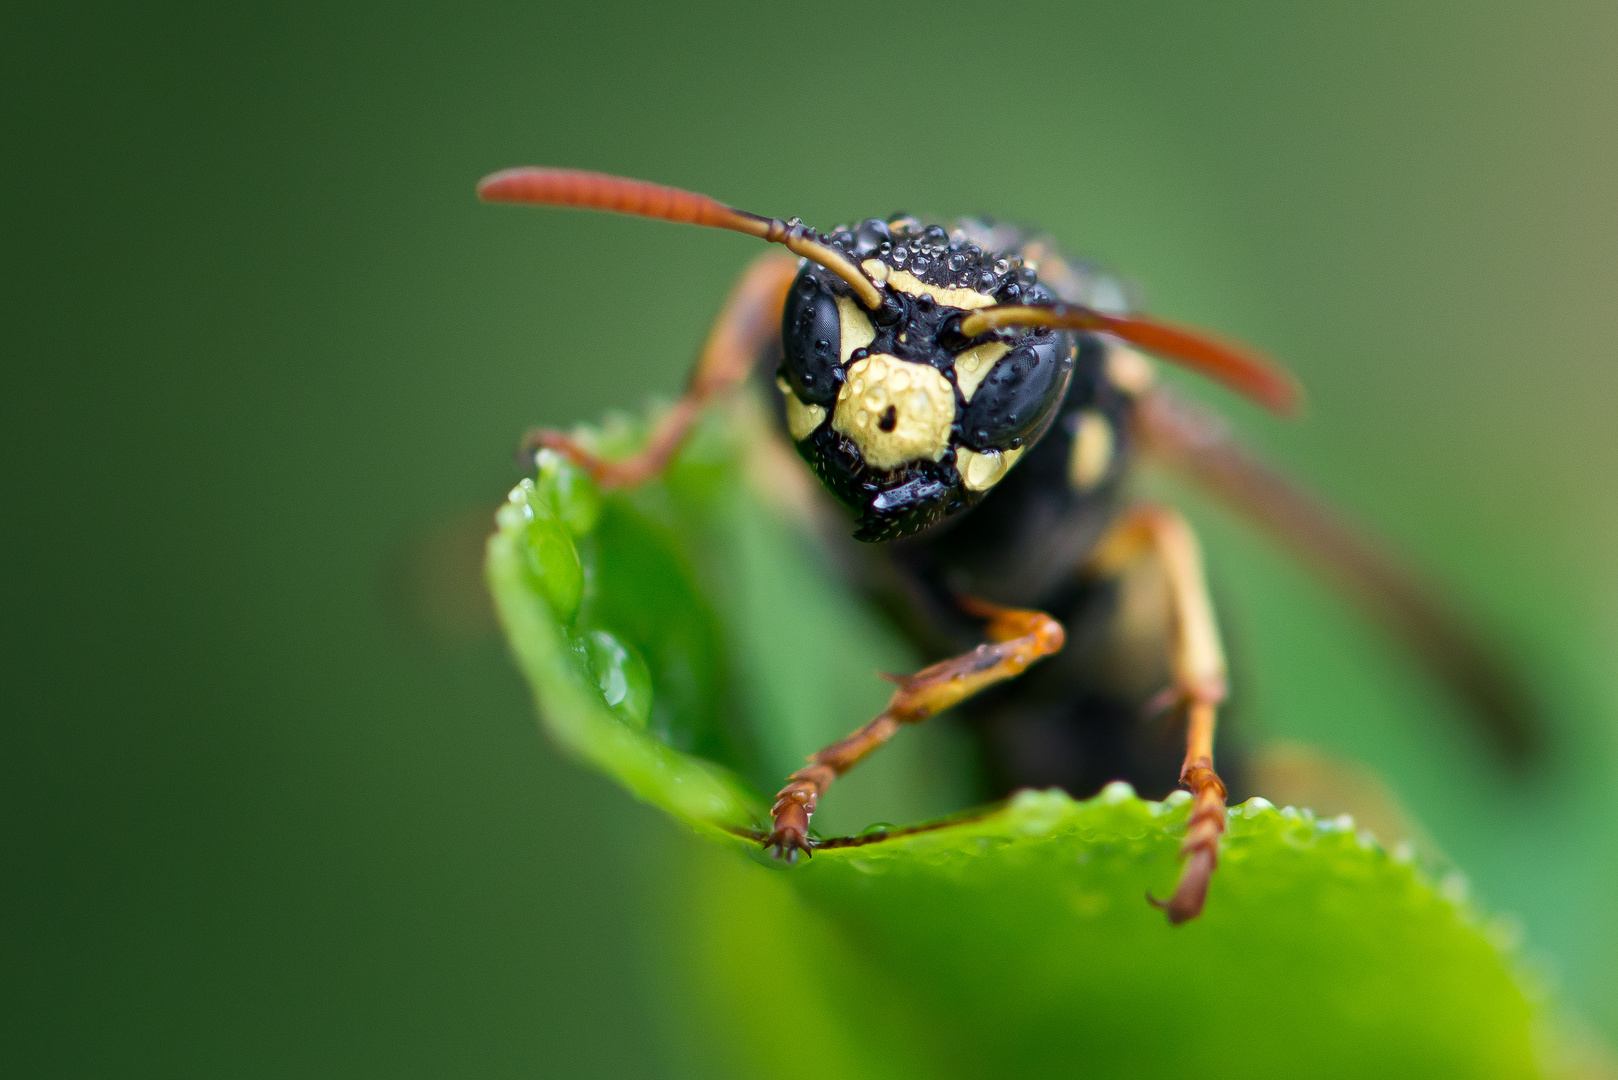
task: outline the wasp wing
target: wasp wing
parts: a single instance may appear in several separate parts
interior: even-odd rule
[[[1525,763],[1541,748],[1542,730],[1518,673],[1474,627],[1455,613],[1446,601],[1390,551],[1236,442],[1223,420],[1157,387],[1139,398],[1134,419],[1141,445],[1150,455],[1199,483],[1236,511],[1264,529],[1365,608],[1437,676],[1469,704],[1489,742],[1510,762]]]

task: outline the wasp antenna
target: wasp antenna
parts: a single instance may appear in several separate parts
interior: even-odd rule
[[[702,194],[648,182],[582,170],[540,167],[520,167],[493,173],[478,183],[478,196],[488,202],[513,202],[597,210],[735,231],[778,244],[827,268],[847,282],[869,309],[878,310],[883,304],[883,292],[854,263],[798,221],[786,222],[738,210]]]
[[[1252,349],[1222,342],[1208,335],[1141,316],[1114,316],[1079,305],[1057,304],[1047,306],[1001,305],[977,310],[960,321],[959,333],[968,338],[1002,327],[1033,326],[1106,332],[1170,361],[1175,362],[1216,381],[1283,416],[1296,416],[1302,407],[1303,392],[1295,377],[1275,362]]]

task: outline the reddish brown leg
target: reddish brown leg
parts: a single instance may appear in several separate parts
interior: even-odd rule
[[[744,382],[761,349],[778,333],[787,290],[797,270],[796,259],[775,251],[754,260],[731,291],[690,374],[685,391],[659,421],[641,449],[629,458],[617,461],[604,460],[563,432],[546,429],[531,430],[522,442],[522,456],[531,462],[533,452],[545,447],[558,452],[589,472],[603,489],[637,486],[662,474],[706,405],[717,395]]]
[[[1086,570],[1097,575],[1115,574],[1129,561],[1149,552],[1161,560],[1166,571],[1176,621],[1172,657],[1174,683],[1169,692],[1171,703],[1184,705],[1187,713],[1187,747],[1179,782],[1192,792],[1192,808],[1181,850],[1185,860],[1176,890],[1165,903],[1152,899],[1175,925],[1196,917],[1202,910],[1211,877],[1217,865],[1218,845],[1226,822],[1226,788],[1213,768],[1213,743],[1217,708],[1226,696],[1225,661],[1204,578],[1199,545],[1188,524],[1176,511],[1147,503],[1130,510],[1102,540]]]
[[[1176,889],[1167,902],[1151,899],[1153,904],[1165,910],[1171,923],[1179,924],[1201,914],[1211,877],[1217,865],[1219,840],[1225,829],[1226,815],[1226,787],[1213,769],[1212,748],[1216,706],[1213,702],[1194,700],[1188,703],[1187,751],[1181,774],[1181,783],[1194,794],[1187,834],[1180,847],[1185,860]]]
[[[975,651],[934,664],[913,675],[894,680],[899,684],[883,713],[842,740],[812,755],[808,766],[792,774],[772,809],[773,830],[762,842],[778,856],[792,862],[800,850],[809,854],[808,824],[819,799],[832,782],[892,737],[902,725],[920,722],[991,685],[1019,675],[1033,662],[1060,650],[1065,636],[1062,626],[1045,613],[997,606],[966,597],[959,602],[968,613],[987,619],[986,634],[991,643],[978,646]]]

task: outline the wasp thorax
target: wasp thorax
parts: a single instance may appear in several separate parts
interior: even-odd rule
[[[908,362],[887,354],[875,354],[851,363],[832,418],[833,428],[853,441],[866,465],[876,469],[891,469],[911,461],[941,459],[948,448],[955,415],[954,387],[937,369],[924,364]]]

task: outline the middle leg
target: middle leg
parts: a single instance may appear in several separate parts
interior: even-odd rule
[[[810,765],[793,773],[772,807],[773,829],[763,842],[779,856],[791,862],[799,851],[811,853],[807,832],[816,803],[833,781],[891,738],[902,725],[920,722],[996,683],[1020,675],[1030,664],[1060,650],[1066,638],[1061,624],[1042,612],[1002,607],[964,596],[957,601],[967,613],[987,620],[985,632],[990,642],[962,655],[932,665],[913,675],[894,679],[899,684],[883,713],[845,738],[810,756]]]
[[[1217,710],[1226,697],[1226,664],[1203,573],[1200,547],[1187,521],[1175,510],[1149,503],[1133,507],[1110,529],[1085,566],[1086,573],[1096,576],[1117,575],[1130,561],[1151,553],[1160,560],[1166,572],[1175,619],[1174,639],[1171,651],[1173,682],[1159,701],[1166,706],[1183,705],[1187,715],[1186,751],[1179,782],[1192,792],[1193,802],[1186,836],[1180,849],[1185,860],[1177,887],[1167,902],[1152,901],[1165,910],[1171,923],[1182,923],[1201,913],[1210,879],[1217,865],[1219,840],[1225,829],[1227,790],[1213,766],[1213,741]]]

